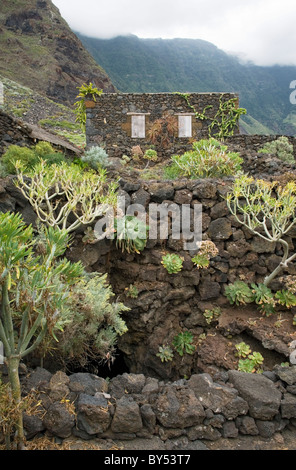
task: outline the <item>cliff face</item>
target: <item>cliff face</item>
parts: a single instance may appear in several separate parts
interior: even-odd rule
[[[77,95],[77,89],[82,83],[90,81],[106,92],[111,92],[115,90],[114,86],[106,73],[94,60],[61,16],[59,11],[50,0],[1,0],[0,15],[0,74],[31,88],[58,102],[66,104],[73,104]]]

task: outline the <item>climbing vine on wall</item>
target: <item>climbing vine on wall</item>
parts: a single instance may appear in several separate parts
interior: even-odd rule
[[[183,93],[177,92],[176,94],[184,98],[189,108],[193,110],[194,113],[197,120],[210,120],[211,122],[208,128],[209,133],[209,137],[214,137],[222,139],[233,135],[235,127],[238,125],[239,119],[241,115],[247,112],[245,108],[239,108],[237,105],[237,98],[232,98],[226,101],[223,101],[223,96],[222,94],[219,100],[219,109],[214,117],[207,116],[206,111],[214,106],[209,105],[204,108],[202,112],[197,111],[193,105],[191,104],[189,99],[190,95],[189,93]]]

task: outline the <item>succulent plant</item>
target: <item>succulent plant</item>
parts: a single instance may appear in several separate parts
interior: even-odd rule
[[[183,264],[184,258],[183,258],[176,254],[172,253],[168,253],[162,257],[162,259],[161,263],[165,268],[169,274],[173,274],[178,272],[181,271]]]

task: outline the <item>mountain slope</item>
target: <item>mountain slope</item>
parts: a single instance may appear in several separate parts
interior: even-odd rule
[[[27,86],[58,102],[72,104],[77,96],[77,87],[87,81],[92,81],[97,87],[106,91],[115,91],[114,87],[106,73],[96,62],[69,27],[65,20],[61,16],[59,11],[50,0],[1,0],[0,11],[0,74],[9,79],[18,81],[22,85]]]
[[[183,39],[140,39],[135,36],[125,36],[106,40],[86,37],[77,33],[83,43],[98,63],[102,65],[117,88],[123,92],[235,92],[239,93],[241,106],[246,108],[251,118],[244,126],[253,132],[266,133],[266,129],[271,133],[296,135],[296,107],[289,102],[289,84],[296,75],[296,67],[261,67],[250,64],[242,65],[236,57],[227,54],[209,42],[201,40]]]

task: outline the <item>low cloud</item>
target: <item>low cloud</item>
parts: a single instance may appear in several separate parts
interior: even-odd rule
[[[243,0],[239,2],[235,0],[172,0],[144,0],[140,2],[136,0],[115,0],[103,4],[94,0],[52,0],[72,29],[88,36],[107,39],[120,35],[134,34],[139,37],[152,38],[173,38],[180,37],[185,38],[202,39],[211,42],[227,52],[238,55],[244,60],[251,61],[258,65],[296,65],[296,56],[295,52],[296,34],[295,22],[296,12],[296,3],[292,0]]]

